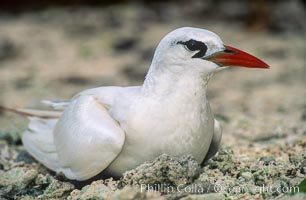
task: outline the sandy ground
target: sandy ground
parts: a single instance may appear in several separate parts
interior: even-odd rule
[[[101,9],[84,8],[80,9],[51,9],[34,13],[25,13],[15,16],[4,15],[0,17],[0,103],[5,106],[16,107],[41,108],[39,101],[43,99],[62,100],[69,99],[75,94],[85,89],[105,85],[140,85],[148,68],[155,48],[162,37],[168,32],[178,27],[187,26],[194,26],[204,28],[215,32],[223,39],[224,43],[242,49],[259,57],[270,65],[271,69],[267,70],[236,68],[227,69],[219,73],[210,81],[208,94],[213,111],[223,126],[223,133],[222,144],[223,148],[230,148],[239,166],[244,164],[250,167],[264,157],[272,157],[276,164],[292,164],[291,155],[300,156],[295,166],[298,171],[292,177],[297,182],[289,184],[296,185],[305,177],[306,160],[306,85],[305,81],[306,71],[306,40],[303,34],[274,34],[263,32],[249,32],[240,24],[203,20],[192,20],[173,13],[163,18],[158,18],[148,9],[137,6],[124,6],[120,5]],[[25,128],[27,121],[21,117],[10,114],[0,113],[0,132],[7,138],[7,133],[20,132]],[[256,195],[251,197],[259,199],[275,197],[279,195]],[[230,198],[245,198],[247,197],[231,193]],[[2,166],[3,172],[13,169],[11,164],[7,168]],[[19,152],[22,147],[13,145],[14,151]],[[2,139],[3,148],[7,143]],[[14,158],[6,157],[8,161]],[[7,193],[13,198],[13,193]],[[66,191],[72,191],[72,187]],[[278,175],[273,180],[277,180]]]

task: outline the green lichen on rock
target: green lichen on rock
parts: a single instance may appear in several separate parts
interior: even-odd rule
[[[132,170],[125,172],[122,178],[118,182],[111,179],[95,181],[89,185],[84,187],[80,190],[73,190],[68,198],[69,200],[86,199],[106,199],[104,198],[113,199],[165,199],[157,190],[163,188],[158,188],[158,186],[164,187],[171,186],[176,190],[177,186],[183,187],[192,183],[194,179],[198,176],[200,168],[199,164],[195,161],[193,157],[189,156],[178,157],[178,158],[163,154],[154,160],[143,164]]]
[[[165,200],[166,198],[156,191],[149,191],[141,190],[137,187],[126,186],[121,190],[117,190],[114,194],[110,199],[111,200]]]
[[[14,163],[13,159],[15,159],[16,158],[18,153],[17,152],[15,146],[9,146],[8,142],[0,139],[0,163],[1,169],[2,169],[6,171],[10,170],[13,167],[11,167]]]
[[[30,167],[17,167],[7,171],[0,171],[0,196],[7,197],[14,197],[14,199],[33,199],[38,198],[42,199],[59,198],[65,197],[65,195],[68,196],[66,193],[71,191],[74,187],[73,185],[67,182],[62,182],[55,179],[50,175],[44,175],[40,174],[37,170]]]
[[[275,197],[287,192],[288,188],[292,188],[298,184],[303,176],[300,171],[300,165],[296,162],[289,162],[286,160],[280,160],[270,155],[263,156],[258,158],[255,157],[244,162],[237,162],[231,150],[223,147],[220,150],[218,155],[210,160],[204,168],[198,179],[193,182],[201,188],[201,184],[213,190],[208,192],[224,193],[232,197],[239,197],[243,198],[243,195],[259,196],[263,198],[268,198]]]
[[[221,148],[218,153],[218,155],[209,160],[207,164],[211,169],[218,169],[225,174],[235,169],[234,156],[233,157],[234,153],[230,148]]]
[[[270,166],[262,166],[259,168],[253,174],[253,178],[255,185],[259,185],[258,186],[266,184],[271,184],[272,180],[273,179],[280,176],[280,174],[276,167]]]
[[[92,182],[91,184],[84,187],[80,190],[73,190],[68,198],[70,200],[89,199],[102,200],[111,197],[117,189],[117,187],[118,183],[112,179],[109,179],[105,180],[101,180]]]
[[[296,166],[306,167],[306,150],[304,153],[300,154],[291,154],[289,155],[289,159],[290,163],[291,163]]]
[[[241,173],[241,177],[242,177],[246,180],[248,181],[252,179],[252,173],[250,172],[243,172]]]
[[[261,159],[256,165],[252,165],[250,169],[253,173],[252,179],[255,185],[259,186],[266,185],[273,185],[273,183],[277,184],[277,181],[283,181],[287,183],[285,184],[292,185],[296,185],[295,181],[293,177],[298,177],[300,173],[299,171],[299,167],[287,162],[274,160],[268,163],[264,161]],[[299,177],[296,181],[300,181]]]
[[[4,140],[8,142],[9,144],[14,145],[21,141],[21,137],[23,130],[24,129],[15,129],[15,130],[7,132],[8,131],[4,131],[0,130],[0,140]]]
[[[275,158],[272,156],[263,156],[265,157],[261,157],[259,160],[263,162],[263,163],[267,165],[268,164],[274,162],[275,162]]]
[[[157,190],[161,185],[166,187],[171,186],[185,185],[189,184],[198,176],[200,168],[199,164],[195,160],[192,156],[172,157],[168,155],[164,154],[154,160],[150,162],[146,162],[143,164],[132,170],[128,171],[123,174],[123,177],[120,181],[120,187],[127,185],[147,187],[155,187]]]
[[[42,195],[41,195],[38,197],[42,199],[53,198],[64,198],[66,195],[66,197],[69,195],[70,191],[74,189],[74,185],[68,182],[64,182],[57,180],[53,178],[49,179],[51,180],[50,183],[44,191]]]
[[[33,181],[37,177],[38,173],[35,169],[31,169],[23,167],[17,167],[5,172],[1,170],[0,173],[0,187],[2,188],[2,192],[10,193],[14,193],[15,192],[20,191],[25,188],[26,188],[29,183]],[[6,189],[6,190],[4,189],[5,187]]]

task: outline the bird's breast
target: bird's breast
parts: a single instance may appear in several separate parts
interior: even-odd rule
[[[204,99],[196,105],[192,102],[181,104],[176,101],[172,101],[168,98],[163,100],[151,100],[145,101],[143,100],[134,105],[130,105],[125,114],[125,119],[122,119],[120,123],[126,134],[126,140],[122,151],[120,155],[110,167],[110,168],[121,173],[138,165],[144,162],[152,159],[164,153],[174,156],[180,156],[190,154],[195,157],[198,162],[202,162],[208,150],[213,134],[213,118],[207,101]]]

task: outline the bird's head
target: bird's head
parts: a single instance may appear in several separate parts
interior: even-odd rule
[[[208,75],[224,67],[231,66],[254,68],[270,68],[267,64],[255,57],[247,53],[232,47],[223,44],[223,43],[219,36],[214,33],[207,30],[196,28],[184,27],[175,30],[166,35],[159,44],[156,50],[152,64],[156,68],[169,70],[175,73],[194,73]]]

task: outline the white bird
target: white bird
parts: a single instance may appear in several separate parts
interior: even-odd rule
[[[221,39],[215,34],[207,30],[197,28],[185,27],[172,31],[163,38],[156,49],[152,63],[142,86],[126,87],[100,87],[83,91],[67,102],[59,102],[43,101],[48,105],[52,106],[55,111],[46,111],[23,109],[0,108],[28,116],[30,120],[28,130],[22,135],[22,141],[27,151],[36,159],[50,169],[56,172],[62,172],[68,179],[86,180],[102,172],[117,176],[135,167],[164,153],[174,156],[181,156],[189,153],[200,163],[210,158],[217,152],[221,137],[221,128],[219,122],[215,120],[206,96],[206,89],[208,81],[213,74],[226,66],[240,66],[252,68],[270,68],[266,63],[244,52],[229,46],[224,45]]]

